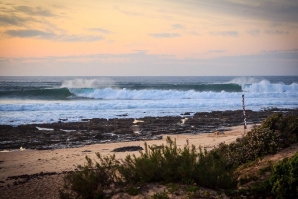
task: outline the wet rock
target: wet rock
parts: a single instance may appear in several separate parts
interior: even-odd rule
[[[23,184],[27,182],[32,179],[39,178],[45,176],[57,175],[59,173],[53,172],[40,172],[40,173],[29,175],[27,174],[15,176],[10,176],[5,180],[14,180],[13,185]]]
[[[24,131],[34,131],[39,130],[33,125],[20,125],[16,127],[19,128],[17,129]]]
[[[104,139],[104,137],[102,133],[98,133],[94,138],[100,140]]]
[[[114,133],[117,134],[132,134],[133,133],[132,129],[128,128],[122,128],[115,130]]]
[[[191,112],[186,112],[180,115],[184,116],[188,116],[191,115]]]
[[[153,139],[156,140],[160,140],[164,137],[160,135],[158,136],[154,136]]]
[[[90,121],[90,119],[81,119],[81,121],[86,122],[86,121]]]
[[[1,131],[5,130],[9,130],[13,129],[13,126],[7,125],[0,125],[0,129]]]
[[[117,115],[115,116],[120,117],[125,117],[129,115],[126,113],[125,114]]]
[[[90,123],[103,123],[107,122],[107,119],[99,118],[94,118],[90,120]]]
[[[125,146],[127,147],[114,148],[116,149],[112,150],[112,152],[119,152],[134,151],[138,151],[143,150],[143,148],[139,146]]]
[[[94,138],[98,140],[114,140],[118,138],[119,136],[116,135],[111,133],[101,134],[103,133],[99,133],[95,135]]]
[[[81,122],[58,122],[46,124],[37,124],[39,128],[55,129],[53,131],[45,130],[39,130],[33,125],[21,125],[17,127],[13,127],[8,125],[0,125],[0,150],[20,149],[21,146],[27,149],[31,149],[46,150],[60,148],[70,148],[99,143],[133,141],[138,140],[143,141],[157,139],[161,139],[163,134],[170,134],[193,133],[191,134],[213,132],[220,128],[225,129],[232,126],[243,125],[243,110],[230,111],[223,111],[203,112],[195,113],[191,116],[187,116],[188,120],[182,125],[181,121],[185,116],[150,117],[138,118],[144,122],[138,123],[138,131],[133,132],[134,118],[110,119],[95,118]],[[278,110],[274,109],[274,111],[268,110],[256,111],[246,110],[246,120],[248,124],[254,124],[262,122],[266,118]],[[298,115],[298,109],[277,109],[284,114]]]
[[[58,120],[63,121],[68,121],[68,119],[61,118]]]

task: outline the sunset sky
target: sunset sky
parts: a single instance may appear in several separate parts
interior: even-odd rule
[[[0,0],[0,76],[8,75],[73,76],[111,76],[158,75],[162,76],[173,75],[189,75],[193,76],[208,75],[233,75],[240,76],[263,75],[298,75],[298,0],[156,0],[88,0],[84,1],[74,0],[52,0],[48,1],[26,0]]]

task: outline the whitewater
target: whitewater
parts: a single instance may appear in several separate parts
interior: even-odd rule
[[[242,95],[245,95],[245,103],[246,109],[257,111],[270,108],[287,108],[291,109],[298,108],[298,76],[291,77],[276,76],[274,77],[0,77],[0,124],[10,125],[48,123],[60,121],[64,122],[79,121],[83,119],[98,118],[140,118],[148,116],[156,117],[167,116],[176,116],[188,112],[192,115],[197,112],[204,112],[234,110],[242,110]]]

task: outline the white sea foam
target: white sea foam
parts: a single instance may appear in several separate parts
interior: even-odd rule
[[[113,100],[111,99],[134,100],[153,100],[176,99],[212,99],[229,98],[240,94],[237,92],[224,92],[226,91],[218,92],[200,92],[192,90],[185,91],[169,90],[138,90],[118,89],[107,88],[103,89],[83,89],[69,89],[71,93],[79,97],[82,97],[96,99],[106,99]],[[277,95],[284,93],[298,93],[298,84],[294,83],[290,85],[286,85],[281,83],[277,84],[271,84],[269,81],[263,80],[261,81],[262,82],[244,85],[243,84],[242,89],[244,93],[268,94]]]
[[[288,108],[298,108],[298,84],[293,81],[289,81],[285,84],[278,81],[273,81],[274,83],[262,78],[257,77],[255,78],[236,78],[223,84],[228,87],[232,83],[241,85],[242,92],[228,92],[224,91],[220,92],[188,90],[187,89],[173,90],[175,87],[159,89],[154,84],[149,84],[148,89],[139,89],[137,82],[135,87],[130,87],[135,89],[128,89],[131,85],[127,83],[116,82],[122,86],[126,84],[127,88],[117,88],[116,83],[112,80],[108,78],[92,79],[82,79],[68,80],[63,82],[61,87],[68,88],[73,95],[71,98],[61,98],[61,100],[31,99],[24,100],[20,99],[0,100],[0,124],[7,124],[16,125],[20,124],[57,122],[61,118],[67,119],[67,121],[81,121],[82,118],[108,118],[123,117],[121,115],[126,115],[131,118],[141,118],[147,116],[162,116],[179,115],[185,112],[196,112],[220,110],[237,110],[242,109],[242,94],[245,94],[245,105],[247,109],[256,110],[269,107]],[[154,89],[149,89],[152,85]]]
[[[242,87],[243,91],[247,92],[256,93],[297,93],[298,91],[298,85],[297,83],[293,83],[289,85],[286,85],[282,83],[277,83],[273,84],[271,83],[267,80],[262,80],[261,82],[250,84],[252,85],[245,85]]]
[[[296,83],[292,83],[288,85],[283,83],[284,82],[276,83],[272,83],[268,80],[264,79],[260,77],[237,77],[227,83],[233,83],[237,84],[241,86],[243,91],[245,92],[254,93],[297,93],[298,91],[298,84]]]
[[[181,99],[165,98],[161,100],[152,99],[148,100],[136,99],[132,100],[128,99],[114,100],[84,100],[62,101],[27,102],[23,104],[16,104],[12,103],[8,104],[0,104],[1,117],[0,118],[0,124],[10,124],[14,125],[30,123],[36,123],[55,122],[59,120],[59,118],[64,118],[68,121],[81,121],[81,118],[111,118],[118,117],[117,115],[127,114],[129,118],[141,118],[147,116],[160,116],[179,115],[185,112],[197,112],[219,110],[238,110],[242,108],[241,93],[228,93],[226,92],[218,93],[207,92],[202,94],[201,98],[189,99]],[[295,93],[245,93],[245,104],[247,109],[258,110],[263,107],[298,108],[298,92]]]

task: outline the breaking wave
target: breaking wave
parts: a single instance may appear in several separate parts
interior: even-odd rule
[[[177,85],[173,84],[136,84],[116,85],[113,83],[106,83],[91,81],[64,82],[60,88],[43,88],[31,90],[0,91],[0,97],[3,98],[29,99],[54,100],[70,100],[78,98],[101,99],[105,99],[110,100],[114,99],[131,100],[149,100],[172,99],[201,99],[223,97],[231,95],[234,93],[253,93],[262,94],[298,93],[298,84],[294,83],[287,85],[283,83],[272,83],[267,80],[262,80],[258,82],[256,79],[245,79],[245,81],[237,79],[230,83],[216,84],[181,84]]]

